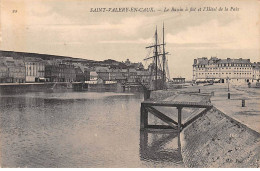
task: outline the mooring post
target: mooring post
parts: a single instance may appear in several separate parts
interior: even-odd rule
[[[148,123],[148,112],[145,108],[145,105],[143,104],[141,104],[140,115],[140,125],[141,129],[145,129],[147,127]]]
[[[199,92],[200,94],[200,90],[199,88]]]
[[[151,90],[145,89],[144,90],[144,100],[146,100],[150,98]]]
[[[245,99],[242,99],[242,107],[245,107]]]
[[[228,99],[230,99],[230,93],[228,93]]]
[[[181,132],[181,123],[182,119],[181,116],[182,118],[181,114],[182,108],[180,107],[176,108],[178,109],[178,132]]]

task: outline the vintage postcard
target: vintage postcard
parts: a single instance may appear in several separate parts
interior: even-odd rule
[[[109,0],[0,0],[0,7],[0,168],[7,168],[217,168],[259,168],[260,164],[260,28],[260,0]]]

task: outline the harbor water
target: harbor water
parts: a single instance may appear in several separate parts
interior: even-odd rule
[[[0,95],[0,151],[1,149],[0,158],[1,167],[183,167],[182,157],[178,145],[178,139],[176,134],[172,133],[164,134],[156,133],[140,132],[140,103],[143,99],[143,93],[125,93],[103,92],[62,92],[58,93],[36,92],[28,92],[20,94],[8,94]]]

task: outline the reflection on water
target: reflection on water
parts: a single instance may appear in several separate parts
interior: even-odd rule
[[[176,135],[172,134],[156,134],[140,132],[140,103],[143,99],[143,95],[139,93],[135,94],[125,93],[115,93],[109,92],[105,93],[85,92],[45,93],[41,92],[17,94],[6,94],[0,96],[0,135],[1,155],[0,157],[1,167],[178,167],[182,166],[182,160],[180,155]]]
[[[182,161],[181,151],[180,136],[181,135],[176,132],[169,133],[165,132],[150,132],[143,130],[145,131],[140,131],[140,156],[141,160],[147,161],[151,161],[157,163],[164,162],[168,162],[166,163],[172,162],[178,164],[183,164]],[[150,140],[152,142],[149,142],[149,138]]]

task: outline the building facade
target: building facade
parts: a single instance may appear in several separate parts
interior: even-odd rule
[[[0,83],[4,83],[7,77],[7,71],[8,69],[6,64],[4,60],[2,59],[4,58],[0,58]]]
[[[26,82],[38,82],[42,79],[44,79],[45,66],[45,62],[41,59],[39,58],[25,57],[24,62],[25,60],[26,76]]]
[[[175,84],[184,84],[185,82],[185,78],[172,78],[172,83]]]
[[[204,57],[200,58],[194,59],[193,70],[193,82],[210,82],[210,81],[222,83],[230,82],[233,83],[245,83],[250,82],[259,81],[259,64],[255,63],[255,67],[250,61],[250,59],[241,59],[243,58],[235,59],[229,59],[231,58],[224,59],[220,59],[216,57],[211,57],[209,60],[207,57]]]
[[[23,60],[20,60],[14,59],[11,57],[2,57],[4,58],[0,58],[0,79],[2,83],[24,83],[25,81],[25,65]]]
[[[74,65],[61,63],[56,61],[48,61],[48,62],[45,67],[45,77],[47,81],[52,82],[72,82],[76,81],[76,73]]]

